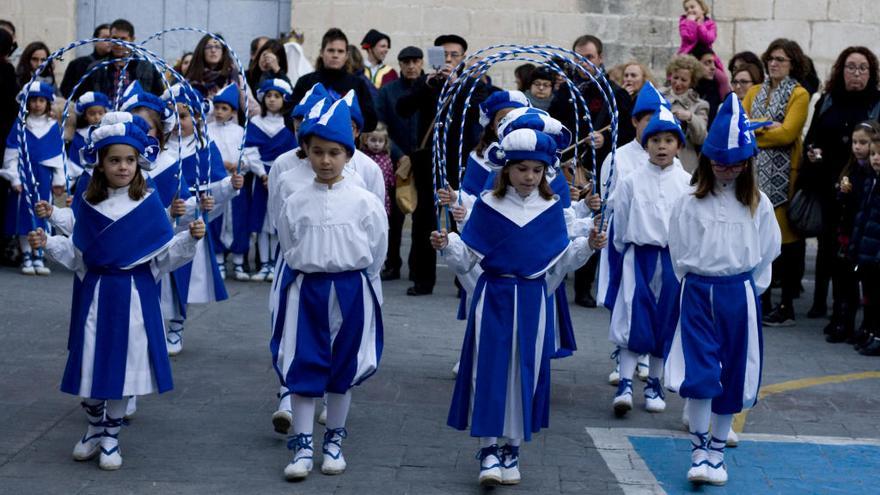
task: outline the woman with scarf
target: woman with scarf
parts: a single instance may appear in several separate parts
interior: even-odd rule
[[[777,274],[782,291],[780,303],[772,307],[771,291],[773,286],[762,295],[763,323],[767,326],[791,326],[795,324],[793,301],[800,294],[800,283],[804,273],[805,251],[805,240],[793,228],[788,219],[788,205],[793,194],[802,154],[802,131],[806,121],[809,103],[809,92],[797,81],[803,79],[809,67],[802,50],[796,42],[788,39],[777,39],[771,43],[761,58],[769,76],[762,84],[753,86],[746,95],[742,104],[752,121],[768,121],[773,123],[756,131],[759,150],[756,160],[759,187],[770,199],[782,232],[782,245],[781,254],[774,263],[773,273]]]

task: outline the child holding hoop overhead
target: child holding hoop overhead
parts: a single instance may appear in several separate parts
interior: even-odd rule
[[[72,237],[47,236],[41,227],[29,233],[28,239],[33,249],[45,249],[51,258],[75,272],[83,282],[72,303],[68,360],[61,386],[62,391],[81,397],[88,421],[88,429],[73,451],[74,460],[83,461],[99,456],[100,469],[115,470],[122,466],[118,438],[129,397],[172,390],[171,370],[164,344],[164,333],[158,284],[159,277],[193,258],[197,240],[205,236],[205,224],[200,219],[190,223],[189,228],[175,235],[156,191],[149,188],[142,170],[150,167],[158,152],[157,140],[146,135],[144,121],[132,119],[124,122],[120,119],[91,131],[83,156],[94,171],[76,219]]]
[[[556,317],[551,295],[567,272],[583,264],[595,248],[601,247],[605,236],[592,231],[570,240],[562,205],[550,188],[544,173],[557,161],[558,144],[550,135],[530,129],[517,129],[502,140],[503,157],[493,154],[503,167],[493,190],[481,193],[460,236],[443,230],[431,233],[432,246],[437,250],[445,249],[447,262],[458,273],[468,273],[478,262],[483,270],[472,298],[458,376],[448,419],[448,425],[461,430],[469,428],[471,435],[480,438],[480,468],[479,481],[480,485],[517,484],[521,480],[518,464],[520,442],[549,424],[550,361]],[[500,448],[499,439],[506,441]]]

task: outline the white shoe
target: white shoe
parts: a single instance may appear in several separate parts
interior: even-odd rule
[[[250,280],[253,281],[261,282],[269,280],[270,270],[271,266],[267,263],[263,263],[259,271],[256,273],[250,276]]]
[[[236,264],[233,271],[235,280],[240,281],[248,281],[252,278],[244,271],[244,267],[240,264]]]
[[[73,459],[77,461],[87,461],[92,459],[100,453],[101,444],[101,440],[103,436],[103,430],[101,432],[91,436],[84,436],[74,447],[72,455]]]
[[[272,414],[272,422],[275,432],[287,435],[293,422],[292,412],[293,411],[280,409]]]
[[[322,445],[323,459],[321,469],[322,473],[329,475],[343,474],[347,466],[346,462],[342,453],[341,446],[342,440],[347,437],[347,430],[344,428],[329,429],[325,432]]]
[[[666,407],[665,399],[662,386],[658,378],[648,378],[644,391],[645,403],[645,409],[649,412],[656,413],[663,412]]]
[[[112,471],[120,469],[123,462],[118,444],[114,442],[112,446],[108,449],[103,445],[107,442],[102,442],[100,449],[99,468],[103,470]]]
[[[32,263],[28,261],[28,262],[23,263],[20,269],[21,273],[24,275],[36,275],[36,271]]]
[[[518,466],[519,446],[505,445],[500,449],[501,461],[501,473],[502,479],[501,484],[506,485],[515,485],[520,483],[521,479],[521,474]]]
[[[620,377],[619,368],[619,357],[620,349],[618,346],[609,358],[615,360],[615,367],[613,371],[608,375],[608,384],[614,386],[618,386]]]
[[[269,267],[269,272],[266,276],[266,277],[265,281],[270,282],[274,280],[274,264],[270,264]]]
[[[647,381],[649,374],[649,355],[645,354],[638,357],[638,362],[636,372],[638,377],[642,382]]]
[[[459,361],[453,366],[452,370],[453,376],[457,377],[459,371],[460,365],[460,361]]]
[[[166,343],[167,351],[169,356],[175,356],[179,354],[182,350],[182,336],[183,328],[178,329],[174,329],[168,328],[166,335]]]
[[[299,434],[289,438],[288,443],[288,448],[294,451],[294,456],[290,463],[285,467],[284,472],[285,479],[289,481],[301,480],[307,477],[309,473],[313,468],[313,455],[312,434]]]
[[[625,416],[628,411],[632,409],[633,405],[632,394],[632,380],[624,378],[621,378],[619,382],[618,389],[613,401],[613,407],[615,416],[619,418]]]
[[[726,447],[731,448],[736,448],[738,445],[739,439],[737,434],[731,426],[726,442]]]
[[[46,276],[51,274],[51,270],[46,266],[41,258],[38,258],[33,261],[33,266],[36,275]]]
[[[493,445],[489,447],[483,448],[478,451],[477,458],[480,462],[480,471],[478,481],[481,486],[493,486],[503,483],[502,469],[502,465],[500,457],[499,449],[497,445]]]
[[[692,451],[692,464],[688,471],[687,476],[689,482],[696,484],[706,483],[709,482],[707,453],[704,448],[697,448]]]
[[[726,484],[728,480],[728,475],[725,463],[722,461],[716,465],[709,464],[705,465],[706,470],[707,483],[717,486],[721,486]]]
[[[126,407],[126,411],[124,417],[126,419],[130,419],[136,414],[137,410],[137,405],[136,396],[131,396],[128,402]]]

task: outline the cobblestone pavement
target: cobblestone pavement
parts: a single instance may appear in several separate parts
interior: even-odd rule
[[[289,457],[284,438],[273,432],[269,418],[276,404],[277,381],[269,359],[266,298],[269,284],[228,282],[230,300],[215,305],[193,307],[185,334],[183,354],[172,359],[175,389],[167,394],[142,398],[136,415],[119,437],[126,465],[118,472],[101,472],[95,463],[76,463],[69,455],[85,424],[78,400],[57,391],[65,361],[71,276],[57,268],[51,277],[27,278],[10,269],[0,269],[0,292],[3,296],[0,346],[0,493],[273,493],[401,494],[478,493],[475,439],[444,426],[453,384],[451,369],[457,358],[464,325],[453,319],[457,302],[450,272],[443,267],[433,296],[405,297],[406,281],[385,283],[385,349],[379,373],[355,390],[345,451],[350,466],[343,476],[324,476],[317,470],[302,483],[286,483],[281,473]],[[667,412],[653,415],[637,408],[623,420],[614,419],[610,405],[614,389],[605,383],[610,367],[606,310],[572,308],[580,350],[573,357],[553,362],[551,426],[522,448],[522,485],[500,488],[494,492],[571,493],[676,492],[682,479],[668,481],[667,468],[646,455],[643,463],[638,453],[651,449],[651,438],[667,438],[668,456],[682,456],[676,435],[680,430],[681,399],[671,395]],[[747,417],[745,432],[779,435],[879,439],[880,380],[854,375],[829,383],[769,395]],[[803,316],[809,296],[800,300],[797,327],[765,330],[765,386],[798,379],[868,372],[880,369],[878,359],[860,356],[847,346],[826,344],[821,335],[822,320],[808,320]],[[651,432],[633,440],[630,456],[606,465],[607,450],[587,432]],[[630,483],[622,475],[640,463],[650,471],[657,485]],[[764,486],[772,492],[775,478],[791,476],[783,459],[778,470],[765,468]],[[806,454],[789,456],[801,468],[827,465],[827,450],[822,464]],[[733,480],[740,466],[730,468]]]

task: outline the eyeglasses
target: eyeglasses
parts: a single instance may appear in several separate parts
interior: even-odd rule
[[[739,79],[736,79],[732,80],[732,85],[735,86],[751,85],[754,82],[751,80]]]
[[[848,72],[854,74],[864,73],[868,73],[870,69],[868,65],[856,65],[848,64],[843,67]]]
[[[792,61],[791,60],[791,59],[783,57],[775,56],[773,56],[768,58],[768,63],[771,62],[775,62],[780,64],[784,63]]]

